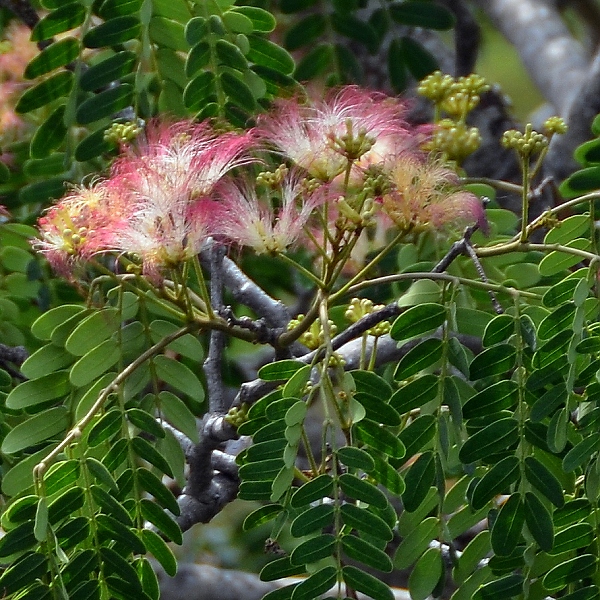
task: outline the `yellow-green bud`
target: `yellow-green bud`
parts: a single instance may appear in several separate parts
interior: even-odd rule
[[[421,95],[436,103],[438,103],[445,99],[452,89],[455,80],[449,75],[445,74],[438,70],[429,75],[422,80],[417,88],[417,92]]]
[[[507,148],[514,148],[522,157],[529,157],[534,154],[539,152],[548,145],[548,139],[544,134],[537,132],[533,129],[531,124],[527,124],[525,131],[523,133],[516,130],[510,130],[505,132],[501,140],[501,144]]]
[[[557,116],[552,116],[547,119],[544,123],[544,131],[547,135],[558,134],[565,134],[568,129],[566,122],[561,117]]]

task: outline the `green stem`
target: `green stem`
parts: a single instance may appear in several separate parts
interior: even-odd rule
[[[371,268],[376,265],[401,241],[407,233],[406,231],[402,231],[366,265],[360,271],[338,290],[329,297],[329,304],[333,304],[339,297],[345,294],[361,279],[362,279]]]
[[[441,273],[415,272],[417,273],[405,273],[379,277],[359,283],[351,287],[348,291],[350,295],[372,286],[391,283],[399,281],[405,281],[427,279],[452,282],[488,291],[492,291],[512,295],[518,293],[523,297],[535,300],[541,300],[541,295],[536,293],[520,291],[515,288],[496,284],[487,283],[462,277]]]
[[[277,256],[285,262],[301,273],[313,283],[318,287],[322,289],[324,287],[323,283],[320,279],[307,269],[301,265],[296,261],[283,253],[279,253]]]
[[[530,183],[529,174],[529,164],[528,157],[524,157],[522,161],[522,176],[523,180],[522,193],[522,213],[521,232],[520,241],[524,243],[527,241],[528,233],[529,198],[529,188],[530,190],[529,181]]]

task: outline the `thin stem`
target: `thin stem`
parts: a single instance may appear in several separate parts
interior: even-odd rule
[[[391,283],[399,281],[426,279],[454,282],[464,285],[479,289],[488,290],[501,293],[505,293],[512,296],[517,292],[523,297],[535,300],[541,300],[541,295],[536,293],[520,291],[515,288],[501,285],[472,280],[467,278],[451,275],[445,273],[418,272],[414,273],[404,273],[380,277],[362,282],[351,287],[348,291],[350,295],[372,286]]]
[[[524,157],[522,161],[522,176],[523,180],[522,193],[522,213],[521,232],[520,241],[524,243],[527,239],[528,235],[529,195],[529,162],[527,157]]]
[[[461,184],[479,183],[488,185],[497,189],[504,191],[511,192],[516,194],[521,195],[523,190],[523,186],[521,185],[515,184],[508,182],[496,180],[490,178],[480,177],[465,177],[460,180]]]
[[[36,466],[34,471],[36,478],[42,478],[44,473],[51,462],[66,448],[72,443],[80,438],[83,430],[92,420],[109,396],[130,376],[144,363],[155,355],[161,350],[180,337],[198,328],[198,323],[190,323],[162,339],[144,352],[129,365],[119,373],[107,387],[102,390],[97,399],[88,411],[75,425],[68,433],[60,444],[57,446]]]
[[[370,269],[381,261],[403,238],[406,235],[407,231],[402,231],[366,265],[360,271],[338,290],[330,296],[329,303],[332,304],[341,296],[349,292],[358,281],[363,278]]]
[[[296,261],[283,253],[279,253],[277,256],[285,262],[301,273],[313,283],[319,287],[319,288],[323,288],[323,282],[316,276],[307,269],[301,265]]]

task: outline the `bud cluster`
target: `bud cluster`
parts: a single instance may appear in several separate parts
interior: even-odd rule
[[[242,424],[248,420],[248,415],[249,407],[245,402],[241,406],[237,407],[231,407],[224,418],[229,424],[236,428],[240,427]]]
[[[366,129],[362,128],[355,132],[352,120],[347,118],[345,122],[346,133],[331,138],[331,145],[332,149],[346,157],[348,161],[355,161],[359,159],[364,155],[371,150],[376,141],[375,137],[369,135]]]
[[[354,323],[355,323],[364,317],[380,309],[384,308],[384,305],[375,305],[370,299],[364,298],[353,298],[345,312],[345,318]],[[368,334],[377,337],[387,334],[390,331],[391,325],[388,321],[382,321],[367,331]]]
[[[104,133],[104,141],[114,144],[118,146],[132,142],[141,133],[142,129],[136,122],[128,121],[129,122],[121,123],[115,122],[108,127]]]
[[[534,130],[530,123],[525,127],[525,132],[521,132],[517,130],[509,130],[504,133],[500,143],[506,148],[511,148],[516,150],[518,154],[525,158],[531,157],[534,154],[538,153],[543,149],[548,146],[549,141],[547,136]]]
[[[289,171],[288,167],[284,164],[280,164],[274,171],[266,171],[260,172],[256,178],[257,185],[264,185],[271,188],[276,188],[280,186],[283,182],[285,178]]]
[[[437,123],[437,128],[434,133],[432,139],[427,146],[438,150],[459,163],[479,148],[481,141],[481,136],[477,127],[470,127],[463,122],[456,122],[450,119],[443,119]]]
[[[324,343],[324,334],[320,319],[318,317],[310,326],[310,328],[300,336],[299,341],[311,350],[318,349],[320,345]],[[288,330],[291,330],[297,327],[304,319],[306,315],[300,314],[295,318],[291,320],[288,325]],[[334,336],[337,331],[337,328],[332,320],[328,320],[328,326],[330,334]]]

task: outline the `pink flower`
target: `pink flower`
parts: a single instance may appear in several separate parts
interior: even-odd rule
[[[260,118],[256,135],[266,140],[297,165],[307,171],[312,176],[323,181],[330,181],[345,171],[349,162],[362,161],[365,165],[382,160],[397,143],[405,144],[410,135],[408,126],[402,117],[405,107],[397,100],[378,93],[369,92],[354,86],[347,86],[330,95],[323,101],[308,105],[301,105],[297,99],[285,100],[278,103],[274,112]]]
[[[283,252],[298,240],[314,209],[321,201],[321,194],[308,192],[302,188],[299,178],[293,174],[287,176],[282,184],[279,207],[274,207],[270,201],[263,197],[259,198],[254,187],[248,186],[240,187],[232,182],[225,183],[220,190],[220,201],[216,215],[215,232],[238,244],[250,247],[260,254],[265,253],[274,254]]]
[[[39,219],[38,224],[41,239],[33,241],[33,247],[45,255],[53,269],[59,274],[69,278],[77,264],[88,259],[95,254],[107,249],[104,242],[104,228],[109,221],[110,209],[110,192],[104,181],[88,187],[74,187],[70,193],[48,210],[44,216]],[[114,212],[110,218],[114,218]]]
[[[440,229],[457,225],[478,223],[484,231],[487,226],[483,206],[474,194],[460,189],[457,174],[439,164],[408,153],[396,158],[389,170],[390,190],[381,198],[381,208],[400,229],[416,231],[429,228]]]
[[[123,155],[113,164],[111,178],[90,188],[82,188],[62,200],[40,220],[41,239],[35,246],[46,255],[55,269],[62,273],[69,272],[75,263],[99,252],[111,251],[129,255],[141,261],[144,273],[156,283],[160,282],[162,270],[187,261],[199,252],[210,231],[209,224],[213,221],[214,205],[207,197],[226,172],[251,160],[245,153],[252,141],[250,134],[227,133],[218,136],[207,124],[186,122],[163,125],[153,122],[148,127],[146,138],[134,147],[126,148]]]

